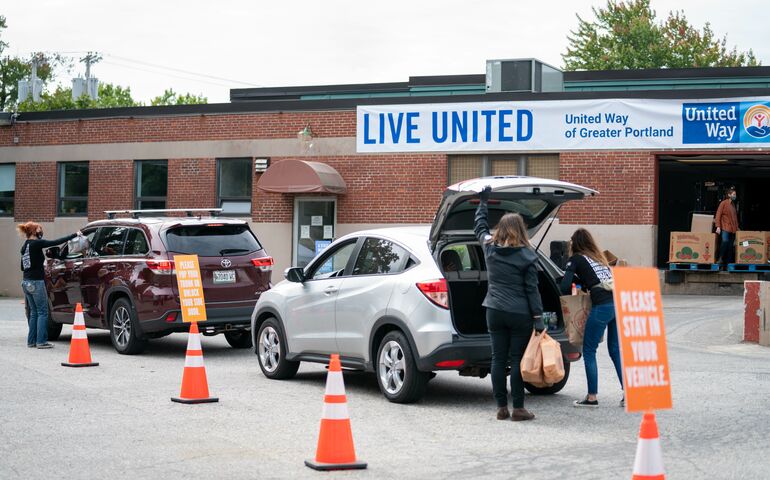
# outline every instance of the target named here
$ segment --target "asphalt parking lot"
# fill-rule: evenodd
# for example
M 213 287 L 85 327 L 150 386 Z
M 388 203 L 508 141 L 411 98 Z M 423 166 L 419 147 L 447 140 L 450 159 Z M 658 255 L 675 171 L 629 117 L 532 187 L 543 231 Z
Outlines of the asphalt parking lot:
M 365 471 L 322 473 L 307 469 L 302 462 L 315 454 L 326 372 L 321 365 L 304 364 L 294 381 L 269 381 L 262 376 L 252 351 L 231 349 L 222 337 L 203 337 L 203 347 L 211 394 L 220 398 L 220 403 L 187 406 L 168 400 L 179 393 L 187 336 L 178 334 L 151 342 L 144 355 L 124 356 L 116 354 L 105 331 L 88 331 L 96 368 L 70 369 L 59 366 L 67 357 L 70 327 L 66 327 L 54 350 L 26 349 L 26 324 L 20 299 L 0 299 L 0 478 L 335 478 L 448 478 L 607 479 L 630 478 L 640 420 L 639 414 L 627 414 L 617 406 L 621 395 L 605 353 L 599 355 L 601 409 L 577 411 L 570 403 L 586 391 L 582 362 L 575 364 L 567 387 L 554 397 L 527 397 L 525 405 L 538 416 L 534 422 L 495 421 L 490 379 L 461 378 L 455 373 L 440 373 L 430 384 L 425 400 L 416 405 L 398 405 L 385 401 L 372 375 L 346 371 L 345 378 L 357 454 L 370 465 Z M 770 459 L 770 349 L 741 343 L 742 302 L 740 298 L 708 297 L 664 297 L 675 409 L 658 413 L 666 472 L 671 479 L 717 478 L 730 479 L 767 478 Z

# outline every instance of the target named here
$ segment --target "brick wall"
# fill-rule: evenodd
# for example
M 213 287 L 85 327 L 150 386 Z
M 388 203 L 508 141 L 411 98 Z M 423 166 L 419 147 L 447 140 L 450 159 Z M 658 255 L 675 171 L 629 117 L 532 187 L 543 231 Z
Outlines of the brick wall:
M 57 164 L 53 162 L 36 162 L 32 163 L 20 163 L 16 165 L 15 217 L 18 222 L 26 221 L 49 222 L 53 221 L 56 215 L 57 175 Z
M 656 205 L 657 165 L 655 155 L 648 152 L 568 152 L 560 154 L 560 179 L 592 188 L 599 191 L 599 195 L 582 201 L 569 203 L 563 207 L 560 213 L 560 222 L 570 224 L 606 224 L 647 225 L 656 223 Z
M 355 110 L 345 111 L 236 114 L 172 116 L 141 118 L 127 118 L 26 122 L 18 122 L 14 128 L 0 128 L 0 146 L 13 146 L 12 141 L 14 134 L 19 137 L 19 146 L 138 142 L 214 140 L 296 138 L 297 132 L 309 125 L 315 137 L 355 136 L 356 130 Z
M 132 209 L 134 205 L 134 162 L 130 160 L 122 160 L 118 161 L 89 161 L 89 180 L 88 217 L 90 221 L 106 218 L 104 210 Z
M 318 157 L 312 159 L 329 165 L 338 171 L 347 184 L 347 194 L 337 196 L 337 223 L 431 223 L 447 180 L 447 155 L 416 154 L 400 155 L 373 155 Z M 293 217 L 294 195 L 259 192 L 256 188 L 258 177 L 254 180 L 253 217 L 255 222 L 291 222 Z M 287 159 L 273 157 L 270 161 L 274 163 Z
M 209 208 L 216 207 L 217 194 L 216 185 L 216 160 L 212 158 L 186 158 L 182 159 L 168 159 L 168 179 L 167 208 Z

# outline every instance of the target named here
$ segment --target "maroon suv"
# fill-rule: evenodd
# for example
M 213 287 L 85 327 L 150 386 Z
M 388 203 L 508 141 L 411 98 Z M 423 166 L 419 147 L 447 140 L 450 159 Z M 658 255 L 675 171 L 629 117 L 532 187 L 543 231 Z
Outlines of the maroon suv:
M 63 324 L 73 324 L 75 304 L 82 303 L 86 326 L 96 328 L 109 329 L 112 342 L 118 352 L 124 354 L 140 354 L 149 339 L 189 330 L 182 321 L 173 258 L 177 254 L 196 254 L 199 258 L 208 320 L 198 325 L 204 335 L 224 334 L 229 344 L 235 348 L 251 347 L 250 316 L 261 293 L 269 289 L 273 258 L 268 256 L 245 221 L 233 219 L 197 217 L 182 218 L 160 217 L 140 217 L 94 221 L 81 230 L 91 246 L 83 253 L 69 253 L 67 245 L 49 250 L 46 266 L 46 281 L 50 305 L 49 339 L 57 339 Z

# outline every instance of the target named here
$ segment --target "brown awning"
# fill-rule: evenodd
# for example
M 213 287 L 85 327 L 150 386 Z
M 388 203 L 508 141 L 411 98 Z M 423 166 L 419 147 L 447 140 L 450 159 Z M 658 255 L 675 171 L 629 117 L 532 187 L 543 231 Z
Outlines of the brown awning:
M 270 166 L 258 181 L 257 188 L 263 191 L 278 193 L 323 193 L 346 194 L 346 184 L 340 175 L 335 169 L 323 163 L 290 159 L 277 162 Z

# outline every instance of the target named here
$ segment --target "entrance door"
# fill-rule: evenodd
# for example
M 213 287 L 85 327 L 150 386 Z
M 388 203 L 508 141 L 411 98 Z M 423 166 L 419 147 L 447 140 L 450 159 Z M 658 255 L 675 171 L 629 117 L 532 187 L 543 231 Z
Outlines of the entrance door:
M 321 252 L 331 243 L 335 236 L 336 224 L 336 200 L 332 198 L 297 198 L 295 202 L 294 217 L 293 252 L 294 266 L 306 267 L 314 257 Z

